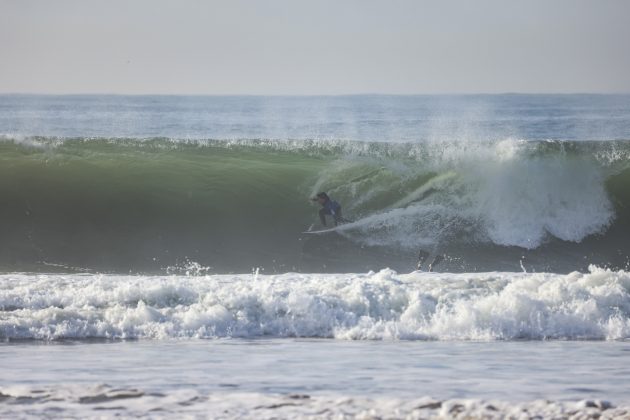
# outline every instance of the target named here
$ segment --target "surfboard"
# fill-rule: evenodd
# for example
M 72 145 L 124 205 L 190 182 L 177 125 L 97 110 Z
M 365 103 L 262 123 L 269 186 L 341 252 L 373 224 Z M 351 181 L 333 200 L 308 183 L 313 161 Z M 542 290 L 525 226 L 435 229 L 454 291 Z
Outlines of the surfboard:
M 324 229 L 316 230 L 311 230 L 302 232 L 302 234 L 322 234 L 337 231 L 339 227 L 340 226 L 335 226 L 337 227 Z
M 351 219 L 342 218 L 337 226 L 330 228 L 323 229 L 313 230 L 314 224 L 309 227 L 307 231 L 302 232 L 300 233 L 307 234 L 321 234 L 336 231 L 343 226 L 347 228 L 352 226 L 359 221 L 349 220 Z

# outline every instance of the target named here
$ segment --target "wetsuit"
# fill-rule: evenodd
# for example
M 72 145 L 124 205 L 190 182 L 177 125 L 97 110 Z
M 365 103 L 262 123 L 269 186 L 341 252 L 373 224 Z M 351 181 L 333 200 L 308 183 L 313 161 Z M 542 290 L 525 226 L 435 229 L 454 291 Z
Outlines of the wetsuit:
M 321 223 L 326 227 L 326 220 L 325 215 L 332 215 L 334 219 L 335 226 L 342 220 L 342 216 L 341 205 L 337 202 L 333 200 L 329 199 L 324 204 L 322 208 L 319 212 Z

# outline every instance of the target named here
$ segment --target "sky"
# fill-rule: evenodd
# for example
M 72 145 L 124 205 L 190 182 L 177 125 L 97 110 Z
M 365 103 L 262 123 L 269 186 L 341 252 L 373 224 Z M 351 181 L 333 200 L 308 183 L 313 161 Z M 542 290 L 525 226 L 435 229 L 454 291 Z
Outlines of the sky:
M 0 93 L 219 94 L 289 95 L 383 93 L 402 94 L 468 93 L 572 93 L 577 92 L 630 93 L 630 1 L 626 0 L 434 0 L 207 0 L 0 0 Z

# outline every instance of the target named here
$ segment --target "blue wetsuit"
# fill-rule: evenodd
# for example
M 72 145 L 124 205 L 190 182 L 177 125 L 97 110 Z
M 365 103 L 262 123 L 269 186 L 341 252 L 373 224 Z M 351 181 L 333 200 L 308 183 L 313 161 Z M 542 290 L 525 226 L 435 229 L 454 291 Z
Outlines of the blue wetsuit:
M 326 220 L 325 215 L 332 215 L 336 225 L 342 220 L 341 205 L 337 202 L 331 199 L 325 202 L 321 210 L 319 211 L 320 219 L 323 225 L 326 226 Z

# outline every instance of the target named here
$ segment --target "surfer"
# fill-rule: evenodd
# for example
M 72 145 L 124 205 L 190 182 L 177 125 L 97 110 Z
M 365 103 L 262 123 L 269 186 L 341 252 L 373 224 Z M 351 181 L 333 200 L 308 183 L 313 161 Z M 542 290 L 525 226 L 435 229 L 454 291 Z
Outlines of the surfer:
M 423 250 L 421 250 L 418 256 L 418 260 L 416 268 L 418 271 L 422 271 L 422 268 L 425 262 L 427 262 L 429 257 L 430 257 L 430 253 Z M 428 272 L 432 272 L 435 266 L 445 259 L 443 255 L 436 255 L 433 260 L 428 266 Z
M 342 215 L 342 211 L 341 206 L 336 200 L 332 200 L 325 192 L 321 192 L 311 199 L 313 201 L 317 201 L 322 207 L 319 212 L 320 219 L 323 226 L 327 226 L 326 219 L 326 215 L 331 215 L 333 218 L 336 227 L 339 223 L 344 222 Z

